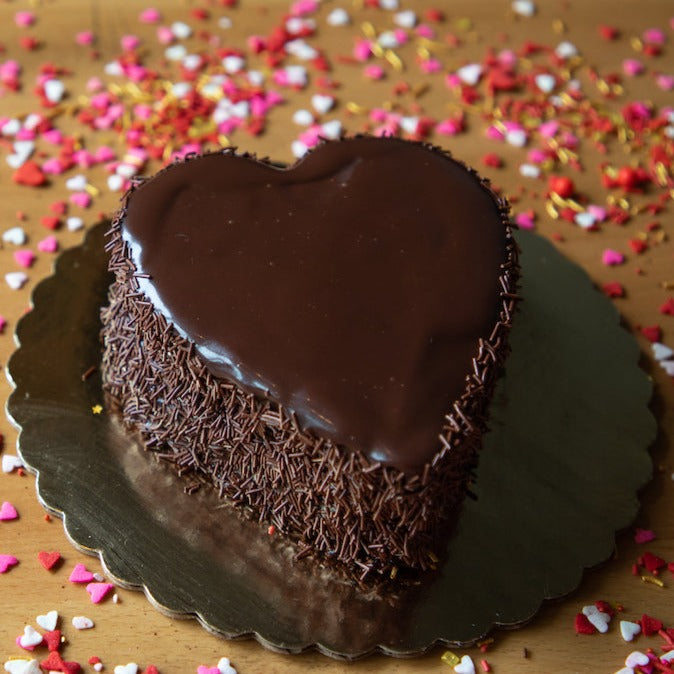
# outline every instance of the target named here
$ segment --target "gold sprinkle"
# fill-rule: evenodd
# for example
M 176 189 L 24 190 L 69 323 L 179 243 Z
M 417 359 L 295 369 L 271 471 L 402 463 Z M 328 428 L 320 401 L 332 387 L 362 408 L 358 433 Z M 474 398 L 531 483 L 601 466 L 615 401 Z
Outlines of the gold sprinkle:
M 441 657 L 441 661 L 450 666 L 453 667 L 462 662 L 458 655 L 450 651 L 445 651 Z
M 669 172 L 667 168 L 664 163 L 658 162 L 655 166 L 655 171 L 659 184 L 663 187 L 667 185 Z
M 638 52 L 641 52 L 643 49 L 643 44 L 642 42 L 639 38 L 635 37 L 630 40 L 630 44 L 633 49 Z
M 642 241 L 647 241 L 648 238 L 648 234 L 645 232 L 638 232 L 637 234 L 637 238 Z
M 384 51 L 382 46 L 377 42 L 373 42 L 370 46 L 370 49 L 372 53 L 375 57 L 380 58 L 384 55 Z
M 584 210 L 583 208 L 579 203 L 572 199 L 568 199 L 567 202 L 568 207 L 577 212 L 581 212 Z
M 554 32 L 557 34 L 562 34 L 566 32 L 567 28 L 564 22 L 560 19 L 555 19 L 552 24 L 553 33 Z
M 655 237 L 657 242 L 659 243 L 663 243 L 667 241 L 668 239 L 666 232 L 662 230 L 661 230 L 656 233 Z
M 460 31 L 469 31 L 473 26 L 472 20 L 468 17 L 462 17 L 457 19 L 455 23 L 456 28 Z
M 557 219 L 559 218 L 559 214 L 554 205 L 551 201 L 547 201 L 546 204 L 545 209 L 549 216 L 553 219 Z
M 569 160 L 569 155 L 568 151 L 564 148 L 560 148 L 557 153 L 559 159 L 562 164 L 568 164 Z
M 217 138 L 219 143 L 221 147 L 228 147 L 231 145 L 231 141 L 229 139 L 226 135 L 220 134 Z
M 622 96 L 624 92 L 624 88 L 619 84 L 614 84 L 612 88 L 613 95 L 614 94 L 618 96 Z
M 642 582 L 650 583 L 659 587 L 663 589 L 665 585 L 663 581 L 653 576 L 647 575 L 642 575 L 641 578 Z
M 362 114 L 366 112 L 366 108 L 356 103 L 356 102 L 351 101 L 346 103 L 346 107 L 347 111 L 353 114 Z
M 374 25 L 370 22 L 363 22 L 361 25 L 361 29 L 363 33 L 367 38 L 371 39 L 375 39 L 377 34 Z
M 495 640 L 493 640 L 495 639 L 490 637 L 479 641 L 475 644 L 479 647 L 486 646 L 493 644 Z
M 393 566 L 390 572 L 390 579 L 393 580 L 397 577 L 398 573 L 398 567 Z
M 432 55 L 430 51 L 425 47 L 421 46 L 417 48 L 417 52 L 418 56 L 424 60 L 428 60 L 430 59 Z
M 98 415 L 102 414 L 103 408 L 100 404 L 98 404 L 91 407 L 93 414 Z
M 168 143 L 165 147 L 162 156 L 163 161 L 167 162 L 170 158 L 173 152 L 173 148 L 172 144 Z
M 610 93 L 610 87 L 608 83 L 603 79 L 599 79 L 596 85 L 598 89 L 602 94 L 606 95 Z
M 404 69 L 403 63 L 399 56 L 392 50 L 389 49 L 385 51 L 384 56 L 385 58 L 396 70 L 401 71 Z
M 427 553 L 430 560 L 434 563 L 438 563 L 439 561 L 438 557 L 431 551 L 427 551 L 429 552 Z
M 629 200 L 623 197 L 617 200 L 617 202 L 620 208 L 624 210 L 629 210 L 630 206 Z
M 100 192 L 97 188 L 92 185 L 88 184 L 85 186 L 85 190 L 90 196 L 95 197 L 99 196 Z

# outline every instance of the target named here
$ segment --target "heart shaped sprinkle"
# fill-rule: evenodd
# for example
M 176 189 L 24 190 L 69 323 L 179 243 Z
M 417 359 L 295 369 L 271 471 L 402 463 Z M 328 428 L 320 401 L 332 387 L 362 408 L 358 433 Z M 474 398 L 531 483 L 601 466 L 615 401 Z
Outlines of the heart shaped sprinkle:
M 659 342 L 655 342 L 651 344 L 653 356 L 655 360 L 660 361 L 669 359 L 674 356 L 674 350 L 663 344 Z M 648 540 L 654 540 L 652 538 Z M 648 542 L 647 540 L 642 542 Z
M 470 656 L 463 655 L 459 664 L 455 665 L 454 670 L 458 674 L 475 674 L 475 667 L 473 662 Z
M 87 180 L 86 176 L 82 174 L 78 174 L 66 180 L 65 185 L 67 189 L 73 191 L 77 192 L 86 190 L 87 184 Z
M 31 250 L 25 249 L 14 251 L 13 255 L 14 259 L 19 266 L 26 268 L 30 268 L 34 262 L 36 256 Z
M 43 642 L 43 638 L 41 634 L 35 630 L 32 626 L 26 625 L 24 628 L 24 633 L 18 638 L 17 642 L 19 646 L 27 650 L 32 650 Z
M 40 551 L 38 554 L 38 559 L 40 563 L 46 570 L 50 570 L 54 568 L 61 560 L 61 554 L 57 551 L 48 552 L 44 551 Z
M 620 623 L 620 629 L 621 635 L 624 641 L 629 642 L 633 640 L 641 631 L 641 627 L 638 623 L 622 620 Z
M 52 103 L 59 103 L 65 94 L 65 86 L 63 82 L 59 80 L 51 79 L 44 82 L 44 94 L 48 101 Z
M 18 290 L 22 288 L 28 280 L 28 276 L 24 272 L 18 271 L 16 272 L 10 272 L 5 275 L 5 280 L 8 286 L 13 290 Z
M 483 70 L 481 65 L 477 63 L 474 63 L 463 66 L 456 71 L 456 74 L 463 83 L 473 86 L 477 84 L 481 77 Z
M 665 662 L 668 663 L 672 661 L 674 661 L 674 649 L 667 652 L 660 656 L 660 660 Z
M 11 555 L 4 554 L 0 554 L 0 574 L 4 573 L 14 566 L 18 564 L 18 559 Z
M 75 192 L 69 197 L 70 202 L 82 208 L 88 208 L 91 204 L 91 196 L 87 192 L 81 191 L 83 192 Z
M 91 582 L 86 587 L 86 591 L 89 593 L 92 603 L 96 604 L 100 603 L 113 588 L 113 584 L 102 582 Z
M 10 674 L 42 674 L 37 660 L 33 659 L 29 660 L 25 659 L 12 659 L 4 663 L 4 670 Z
M 53 629 L 44 633 L 42 636 L 45 644 L 47 645 L 49 651 L 58 651 L 60 648 L 63 642 L 61 631 L 57 629 Z
M 532 17 L 536 12 L 536 6 L 533 0 L 514 0 L 511 5 L 514 12 L 521 16 L 528 17 Z
M 624 667 L 614 673 L 615 674 L 634 674 L 634 670 L 630 667 Z
M 37 247 L 39 251 L 49 253 L 55 253 L 58 249 L 59 246 L 58 241 L 54 236 L 49 236 L 44 239 L 38 242 Z
M 84 564 L 79 563 L 75 565 L 75 566 L 69 577 L 69 581 L 73 583 L 89 583 L 94 580 L 94 576 L 91 572 L 87 570 Z
M 587 618 L 590 623 L 595 627 L 595 629 L 601 633 L 606 633 L 608 630 L 608 625 L 612 617 L 607 613 L 600 611 L 595 605 L 590 605 L 583 607 L 582 612 Z
M 44 629 L 48 631 L 54 631 L 58 622 L 58 614 L 56 610 L 52 610 L 47 613 L 42 615 L 38 615 L 36 619 L 37 624 Z
M 200 665 L 197 669 L 197 674 L 220 674 L 220 670 L 216 667 L 211 667 L 204 665 Z
M 575 618 L 574 625 L 575 630 L 577 634 L 587 634 L 585 635 L 595 634 L 597 630 L 595 627 L 583 613 L 578 613 Z
M 21 245 L 26 244 L 27 236 L 24 230 L 20 226 L 15 226 L 5 231 L 2 236 L 2 240 L 7 243 L 10 243 L 16 245 Z
M 138 665 L 135 663 L 129 663 L 125 665 L 117 665 L 114 670 L 114 674 L 137 674 L 138 670 Z
M 650 660 L 648 656 L 644 653 L 639 651 L 632 651 L 627 657 L 624 664 L 628 667 L 635 668 L 639 666 L 644 666 L 649 664 Z
M 228 658 L 222 657 L 218 662 L 217 667 L 220 674 L 237 674 L 236 670 L 231 664 Z
M 556 84 L 556 78 L 552 75 L 548 73 L 541 73 L 535 76 L 535 84 L 542 92 L 546 93 L 550 93 L 555 88 Z
M 84 222 L 81 217 L 72 216 L 67 218 L 66 223 L 67 229 L 72 232 L 73 231 L 77 231 L 83 228 Z
M 313 108 L 320 114 L 324 114 L 333 108 L 335 103 L 335 99 L 331 96 L 322 94 L 314 94 L 311 99 L 311 103 Z
M 48 180 L 39 165 L 34 160 L 27 160 L 13 173 L 12 180 L 17 184 L 29 186 L 40 186 L 45 184 Z
M 350 22 L 350 17 L 346 10 L 342 8 L 335 8 L 327 15 L 326 22 L 331 26 L 336 27 L 347 26 Z
M 2 472 L 7 473 L 11 473 L 15 469 L 23 467 L 23 463 L 18 456 L 9 454 L 2 455 Z
M 94 622 L 89 618 L 85 616 L 76 616 L 72 618 L 72 624 L 75 628 L 79 630 L 83 630 L 90 629 L 94 627 Z
M 18 514 L 14 506 L 10 502 L 4 501 L 0 507 L 0 521 L 6 521 L 15 520 L 18 518 Z
M 624 255 L 618 251 L 611 249 L 605 249 L 602 254 L 602 262 L 604 265 L 611 266 L 620 265 L 624 263 L 625 259 Z

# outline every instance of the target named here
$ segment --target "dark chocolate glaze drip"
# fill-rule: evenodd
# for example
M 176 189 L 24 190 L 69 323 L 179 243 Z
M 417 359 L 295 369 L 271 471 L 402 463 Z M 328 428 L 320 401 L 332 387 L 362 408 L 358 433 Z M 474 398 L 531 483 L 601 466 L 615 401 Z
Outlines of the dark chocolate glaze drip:
M 506 231 L 497 200 L 476 175 L 444 153 L 396 139 L 359 138 L 324 144 L 287 170 L 229 152 L 208 155 L 172 166 L 132 192 L 127 207 L 123 235 L 131 247 L 141 289 L 184 336 L 193 341 L 211 373 L 232 380 L 256 395 L 266 395 L 296 414 L 301 426 L 348 448 L 359 449 L 371 458 L 404 469 L 424 465 L 438 451 L 444 418 L 465 389 L 480 338 L 488 338 L 499 318 L 501 266 L 506 262 Z

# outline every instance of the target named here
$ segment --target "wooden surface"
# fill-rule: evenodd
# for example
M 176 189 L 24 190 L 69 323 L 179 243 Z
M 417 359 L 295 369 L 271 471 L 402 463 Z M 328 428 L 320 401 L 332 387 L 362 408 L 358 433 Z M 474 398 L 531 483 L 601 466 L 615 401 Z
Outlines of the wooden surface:
M 642 494 L 642 510 L 634 526 L 655 530 L 658 539 L 646 545 L 635 545 L 632 529 L 618 536 L 614 558 L 601 568 L 589 571 L 576 594 L 544 607 L 530 624 L 513 632 L 496 631 L 486 656 L 476 648 L 467 650 L 477 664 L 485 656 L 495 672 L 609 672 L 618 670 L 633 646 L 622 641 L 616 619 L 607 635 L 577 636 L 573 619 L 582 606 L 601 599 L 624 606 L 623 618 L 636 621 L 646 612 L 674 628 L 674 575 L 663 571 L 664 587 L 642 582 L 630 569 L 647 549 L 668 561 L 674 561 L 674 447 L 674 383 L 653 360 L 648 342 L 638 334 L 638 326 L 662 325 L 664 342 L 674 346 L 674 317 L 659 314 L 658 309 L 672 294 L 674 248 L 667 238 L 673 224 L 671 199 L 660 214 L 637 213 L 625 226 L 603 223 L 601 231 L 588 233 L 571 224 L 549 218 L 544 207 L 545 182 L 520 177 L 518 166 L 526 160 L 526 150 L 484 139 L 485 124 L 477 109 L 468 116 L 468 131 L 455 137 L 429 136 L 475 167 L 487 151 L 498 152 L 506 161 L 503 169 L 481 169 L 509 195 L 519 197 L 516 210 L 536 209 L 538 232 L 557 239 L 560 250 L 587 270 L 597 284 L 618 280 L 626 287 L 628 296 L 615 302 L 643 349 L 643 366 L 653 377 L 655 388 L 652 407 L 661 429 L 653 449 L 654 479 Z M 0 500 L 12 502 L 21 516 L 16 521 L 0 522 L 0 553 L 15 555 L 21 563 L 0 577 L 0 662 L 24 653 L 13 642 L 26 625 L 53 608 L 59 612 L 68 642 L 64 658 L 85 664 L 91 656 L 99 656 L 109 671 L 124 663 L 155 664 L 163 674 L 195 672 L 199 664 L 215 665 L 221 656 L 229 657 L 239 672 L 392 672 L 453 671 L 440 658 L 445 649 L 438 648 L 421 658 L 401 662 L 378 656 L 348 666 L 317 654 L 285 656 L 270 653 L 254 642 L 225 642 L 206 633 L 193 621 L 175 621 L 157 613 L 142 594 L 119 590 L 119 601 L 92 605 L 84 589 L 68 582 L 69 571 L 79 561 L 100 572 L 99 562 L 72 549 L 59 521 L 47 522 L 36 498 L 33 477 L 0 474 Z M 528 39 L 552 46 L 568 39 L 578 46 L 583 59 L 576 74 L 590 91 L 590 66 L 603 75 L 620 73 L 623 58 L 642 57 L 650 72 L 638 78 L 624 78 L 624 93 L 613 101 L 592 93 L 604 108 L 616 111 L 632 100 L 649 100 L 658 108 L 672 98 L 655 85 L 651 71 L 672 73 L 672 44 L 666 44 L 662 55 L 652 59 L 636 54 L 630 40 L 651 27 L 662 28 L 672 41 L 667 3 L 651 0 L 638 2 L 543 3 L 532 20 L 514 16 L 507 2 L 467 2 L 453 2 L 445 23 L 437 25 L 438 35 L 459 35 L 462 45 L 438 50 L 445 71 L 482 58 L 488 46 L 518 48 Z M 130 0 L 111 2 L 53 0 L 40 3 L 8 2 L 0 4 L 0 63 L 12 57 L 22 63 L 24 91 L 0 96 L 0 117 L 25 115 L 42 109 L 33 89 L 38 69 L 48 61 L 71 72 L 63 77 L 72 103 L 85 93 L 85 82 L 94 75 L 104 78 L 103 65 L 119 54 L 119 37 L 131 33 L 141 36 L 148 61 L 158 63 L 163 50 L 155 38 L 156 27 L 141 24 L 136 17 L 148 5 Z M 339 105 L 323 119 L 341 118 L 347 132 L 363 131 L 364 116 L 348 114 L 346 102 L 356 102 L 365 111 L 395 99 L 391 89 L 398 80 L 408 82 L 419 96 L 400 99 L 408 112 L 420 105 L 422 113 L 439 121 L 459 107 L 443 82 L 444 74 L 425 75 L 414 65 L 414 43 L 398 50 L 407 68 L 399 73 L 389 68 L 386 80 L 372 84 L 362 77 L 362 66 L 339 62 L 335 55 L 348 54 L 365 18 L 379 28 L 393 26 L 389 13 L 347 6 L 355 21 L 347 28 L 326 27 L 325 17 L 335 3 L 327 3 L 316 15 L 319 28 L 311 43 L 320 46 L 335 66 L 332 76 L 343 85 L 334 92 Z M 224 45 L 245 48 L 245 36 L 268 33 L 288 7 L 283 3 L 246 2 L 234 9 L 169 0 L 161 5 L 164 25 L 179 19 L 221 35 Z M 25 248 L 33 249 L 48 232 L 39 222 L 53 202 L 68 199 L 65 179 L 83 171 L 72 169 L 41 189 L 15 185 L 4 158 L 9 154 L 7 142 L 0 151 L 0 230 L 20 224 L 30 236 Z M 285 91 L 287 102 L 270 113 L 266 132 L 256 137 L 237 130 L 230 139 L 241 148 L 286 161 L 291 159 L 290 145 L 300 131 L 290 120 L 295 109 L 308 106 L 313 85 L 303 91 Z M 594 203 L 605 204 L 609 193 L 600 183 L 599 164 L 604 160 L 626 165 L 646 156 L 644 151 L 626 155 L 626 145 L 616 140 L 602 157 L 584 140 L 581 146 L 584 172 L 562 167 L 556 171 L 573 177 L 577 189 Z M 38 252 L 26 286 L 17 292 L 0 283 L 0 312 L 9 322 L 0 340 L 0 361 L 4 365 L 13 349 L 12 333 L 36 282 L 49 273 L 54 255 Z M 108 191 L 103 167 L 85 170 L 88 182 L 101 190 L 90 210 L 70 207 L 69 215 L 82 215 L 88 226 L 115 209 L 119 195 Z M 91 132 L 65 111 L 55 121 L 65 133 L 78 133 L 87 148 L 107 143 L 122 151 L 115 132 Z M 665 236 L 651 236 L 649 249 L 637 257 L 627 245 L 656 220 Z M 75 45 L 74 34 L 87 29 L 95 31 L 100 59 L 91 58 L 90 49 Z M 614 269 L 601 265 L 601 252 L 610 247 L 627 253 L 627 263 Z M 60 551 L 64 562 L 54 571 L 45 571 L 36 559 L 39 551 Z M 0 249 L 1 273 L 18 270 L 11 243 Z M 13 454 L 17 434 L 6 420 L 0 420 L 6 453 Z M 33 10 L 38 20 L 31 28 L 17 28 L 13 16 L 20 10 Z M 613 24 L 622 31 L 619 39 L 610 43 L 598 37 L 598 24 Z M 632 207 L 650 203 L 667 190 L 652 188 L 644 195 L 629 195 Z M 69 622 L 76 615 L 86 615 L 97 623 L 92 631 L 78 632 Z M 62 249 L 79 243 L 83 232 L 55 231 Z M 194 6 L 209 6 L 212 19 L 202 24 L 190 12 Z M 37 51 L 26 51 L 18 41 L 29 34 L 43 43 Z M 661 639 L 641 637 L 633 647 L 659 649 Z M 234 25 L 228 32 L 216 27 L 221 15 L 231 16 Z M 184 42 L 193 50 L 204 50 L 205 44 L 194 37 Z M 405 4 L 421 13 L 431 3 Z M 3 400 L 12 390 L 6 381 L 0 385 Z M 499 551 L 494 549 L 493 564 L 499 565 Z M 611 461 L 611 448 L 606 446 L 606 462 Z

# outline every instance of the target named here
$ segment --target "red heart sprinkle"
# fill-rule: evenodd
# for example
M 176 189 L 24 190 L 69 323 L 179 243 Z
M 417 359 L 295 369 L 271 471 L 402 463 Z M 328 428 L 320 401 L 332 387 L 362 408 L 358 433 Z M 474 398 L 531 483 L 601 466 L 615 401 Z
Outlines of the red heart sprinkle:
M 600 612 L 605 613 L 613 617 L 615 614 L 615 609 L 607 602 L 603 600 L 598 600 L 595 602 L 595 606 Z
M 659 310 L 662 314 L 674 316 L 674 298 L 670 298 L 663 303 L 660 307 Z
M 574 628 L 577 634 L 592 634 L 596 633 L 596 629 L 589 620 L 583 613 L 578 613 L 575 618 Z
M 24 185 L 33 186 L 39 186 L 45 184 L 47 180 L 39 165 L 34 160 L 28 160 L 15 171 L 12 177 L 13 182 Z
M 159 674 L 159 671 L 156 666 L 155 666 L 151 664 L 147 666 L 143 672 L 143 674 Z
M 42 551 L 38 553 L 38 560 L 46 570 L 50 570 L 56 566 L 61 559 L 61 555 L 58 551 L 48 552 Z
M 61 631 L 57 629 L 43 633 L 43 643 L 47 646 L 49 651 L 57 651 L 60 649 L 62 642 L 61 636 Z
M 654 325 L 652 326 L 647 326 L 640 329 L 641 334 L 652 343 L 660 342 L 662 337 L 661 329 L 659 325 Z
M 611 298 L 621 298 L 625 296 L 625 290 L 623 286 L 618 282 L 607 282 L 601 287 L 606 295 Z
M 40 219 L 41 224 L 46 228 L 52 230 L 56 230 L 60 225 L 60 219 L 55 216 L 42 216 Z
M 650 552 L 647 552 L 642 556 L 641 561 L 642 565 L 651 573 L 657 572 L 662 567 L 666 566 L 666 561 Z
M 642 632 L 645 636 L 650 636 L 658 633 L 663 627 L 663 623 L 659 620 L 651 617 L 645 614 L 643 614 L 639 622 L 641 626 Z

